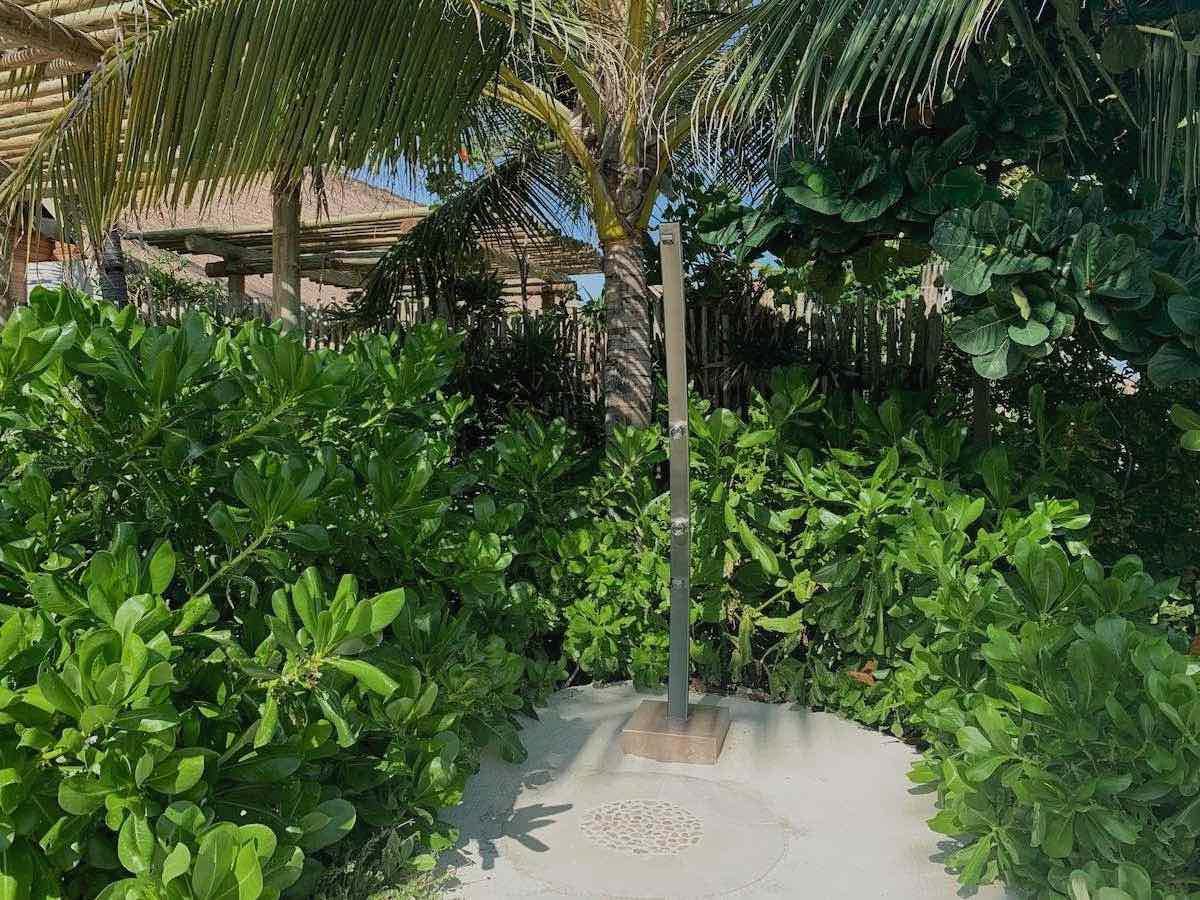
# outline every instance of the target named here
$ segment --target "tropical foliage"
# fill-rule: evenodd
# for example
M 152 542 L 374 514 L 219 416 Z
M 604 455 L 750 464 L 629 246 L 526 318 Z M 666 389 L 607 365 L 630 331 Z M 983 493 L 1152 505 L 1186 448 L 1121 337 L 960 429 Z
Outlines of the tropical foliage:
M 0 751 L 7 764 L 0 875 L 17 896 L 170 897 L 310 895 L 351 845 L 421 868 L 454 837 L 437 813 L 456 801 L 485 744 L 519 757 L 518 717 L 563 680 L 627 678 L 654 688 L 666 676 L 669 524 L 660 472 L 666 443 L 660 429 L 618 429 L 596 461 L 566 425 L 523 414 L 460 439 L 474 413 L 470 399 L 446 393 L 463 340 L 439 325 L 357 340 L 344 352 L 302 350 L 297 339 L 255 323 L 228 330 L 197 314 L 177 328 L 145 327 L 132 314 L 72 294 L 40 292 L 5 327 L 0 347 L 5 479 L 0 495 L 0 666 Z M 997 877 L 1048 895 L 1186 897 L 1196 873 L 1199 668 L 1184 652 L 1196 624 L 1189 590 L 1132 556 L 1141 531 L 1112 532 L 1070 497 L 1070 447 L 1052 436 L 1073 414 L 1035 389 L 1004 450 L 969 445 L 965 426 L 915 394 L 879 402 L 818 393 L 804 370 L 780 370 L 745 418 L 694 400 L 690 415 L 693 468 L 693 668 L 710 689 L 735 688 L 839 711 L 925 748 L 912 778 L 939 791 L 941 810 L 931 824 L 962 843 L 951 863 L 968 885 Z M 1160 452 L 1184 454 L 1196 422 L 1182 404 L 1173 412 L 1185 445 Z
M 327 847 L 386 826 L 400 857 L 427 866 L 447 838 L 436 812 L 456 802 L 478 749 L 490 741 L 519 756 L 515 715 L 557 681 L 557 664 L 538 649 L 530 585 L 505 577 L 518 554 L 523 508 L 479 492 L 480 479 L 491 482 L 485 458 L 452 459 L 453 437 L 468 404 L 436 393 L 455 364 L 459 339 L 437 324 L 397 338 L 365 339 L 345 353 L 305 352 L 296 340 L 256 324 L 223 331 L 196 314 L 178 328 L 145 327 L 133 315 L 72 294 L 40 291 L 6 323 L 0 345 L 4 482 L 0 494 L 0 664 L 3 674 L 0 748 L 7 780 L 0 816 L 0 885 L 12 897 L 261 897 L 311 895 Z
M 1200 666 L 1186 654 L 1191 611 L 1176 579 L 1156 580 L 1137 557 L 1096 558 L 1088 547 L 1098 523 L 1055 489 L 1034 458 L 1012 460 L 1005 451 L 973 449 L 966 441 L 967 426 L 890 398 L 878 407 L 822 408 L 799 373 L 779 376 L 769 400 L 760 400 L 745 423 L 728 411 L 693 406 L 693 667 L 709 686 L 736 686 L 841 712 L 927 748 L 911 778 L 938 791 L 942 807 L 930 826 L 963 843 L 949 861 L 967 886 L 999 878 L 1043 896 L 1187 897 L 1197 875 Z M 550 592 L 559 594 L 567 625 L 564 650 L 582 672 L 658 685 L 666 667 L 669 517 L 645 473 L 664 452 L 661 432 L 620 432 L 589 492 L 587 513 L 561 537 Z
M 1088 320 L 1131 356 L 1154 358 L 1160 377 L 1177 377 L 1196 369 L 1191 282 L 1118 284 L 1085 262 L 1107 252 L 1142 273 L 1162 230 L 1154 223 L 1141 243 L 1085 203 L 1045 198 L 1002 216 L 948 143 L 947 115 L 987 136 L 980 161 L 993 174 L 1008 161 L 1103 176 L 1114 184 L 1138 183 L 1151 210 L 1176 199 L 1184 222 L 1194 221 L 1200 154 L 1196 83 L 1197 18 L 1156 2 L 1035 4 L 1014 0 L 819 3 L 812 0 L 623 0 L 613 3 L 525 0 L 421 0 L 403 5 L 364 0 L 350 17 L 317 0 L 295 3 L 221 1 L 170 7 L 177 14 L 116 49 L 10 178 L 3 200 L 34 206 L 43 190 L 70 191 L 97 236 L 128 206 L 231 193 L 270 176 L 281 189 L 299 182 L 305 171 L 376 171 L 426 163 L 445 168 L 460 153 L 483 173 L 410 237 L 381 270 L 367 299 L 370 306 L 419 277 L 429 291 L 484 231 L 513 233 L 522 224 L 550 225 L 565 210 L 583 210 L 597 230 L 606 278 L 609 338 L 608 421 L 647 424 L 653 409 L 646 267 L 640 252 L 657 200 L 673 179 L 698 169 L 736 171 L 740 189 L 756 187 L 776 148 L 802 146 L 810 156 L 790 184 L 801 207 L 821 218 L 819 247 L 841 253 L 871 237 L 859 266 L 877 273 L 891 252 L 880 240 L 896 234 L 888 210 L 920 232 L 945 212 L 937 243 L 966 295 L 978 298 L 1000 280 L 982 307 L 997 338 L 970 344 L 983 372 L 1000 377 L 1066 330 L 1083 293 Z M 892 148 L 838 149 L 848 123 L 873 132 L 890 125 L 933 134 Z M 1072 271 L 1048 284 L 1046 264 L 1072 260 Z
M 1159 192 L 1132 172 L 1126 158 L 1137 150 L 1131 136 L 1115 136 L 1111 145 L 1064 148 L 1069 117 L 1064 102 L 1040 89 L 1025 56 L 1014 49 L 1008 58 L 974 59 L 951 99 L 937 104 L 928 121 L 861 132 L 843 130 L 822 153 L 805 152 L 780 163 L 767 202 L 751 207 L 732 202 L 711 207 L 703 227 L 706 239 L 749 259 L 768 251 L 794 267 L 804 267 L 807 288 L 835 302 L 851 283 L 879 284 L 898 267 L 935 259 L 943 285 L 953 291 L 958 319 L 950 337 L 971 358 L 979 375 L 997 381 L 1019 372 L 1033 360 L 1048 358 L 1055 343 L 1077 331 L 1163 385 L 1200 377 L 1195 295 L 1200 253 L 1191 225 L 1187 191 Z

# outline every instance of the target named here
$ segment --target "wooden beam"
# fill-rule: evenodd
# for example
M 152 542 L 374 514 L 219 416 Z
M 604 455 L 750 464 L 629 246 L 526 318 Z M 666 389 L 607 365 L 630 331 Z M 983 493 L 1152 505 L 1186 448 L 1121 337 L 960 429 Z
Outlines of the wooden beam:
M 301 253 L 298 257 L 300 270 L 324 269 L 348 271 L 372 268 L 382 256 L 376 253 L 349 253 L 342 251 L 315 253 Z M 239 259 L 227 259 L 217 262 L 212 262 L 205 265 L 205 276 L 216 278 L 238 275 L 261 275 L 270 274 L 275 271 L 274 257 L 255 253 Z
M 221 240 L 248 242 L 253 238 L 263 237 L 266 243 L 270 243 L 271 227 L 263 225 L 252 225 L 230 229 L 197 227 L 182 227 L 142 231 L 132 235 L 148 243 L 157 244 L 175 241 L 184 241 L 190 235 L 201 235 Z M 305 236 L 347 226 L 384 226 L 390 222 L 424 218 L 430 213 L 429 207 L 413 207 L 408 209 L 389 210 L 384 212 L 349 216 L 318 221 L 301 222 L 300 227 L 301 236 Z
M 71 26 L 62 24 L 52 19 L 30 11 L 12 0 L 0 0 L 0 32 L 18 39 L 32 48 L 54 52 L 57 57 L 72 63 L 90 68 L 98 64 L 104 55 L 105 47 L 89 35 Z
M 55 22 L 82 30 L 98 40 L 104 40 L 98 32 L 111 31 L 119 25 L 122 19 L 126 21 L 140 19 L 143 23 L 149 6 L 142 0 L 126 0 L 119 3 L 107 2 L 87 9 L 70 12 L 55 12 L 51 14 Z M 29 5 L 25 9 L 32 9 Z
M 299 183 L 276 189 L 272 193 L 272 295 L 274 315 L 282 320 L 284 330 L 289 331 L 300 327 L 302 323 L 301 281 L 299 244 L 301 201 L 301 187 Z
M 60 90 L 58 96 L 45 96 L 38 98 L 27 98 L 22 97 L 14 101 L 0 105 L 0 121 L 6 120 L 11 116 L 38 113 L 45 113 L 56 114 L 63 108 L 63 98 Z
M 318 283 L 351 290 L 362 288 L 368 274 L 366 271 L 358 272 L 329 269 L 306 269 L 301 271 L 305 278 Z
M 35 13 L 46 16 L 58 16 L 75 13 L 92 9 L 104 8 L 112 5 L 112 0 L 39 0 L 39 2 L 24 4 L 27 9 Z
M 56 97 L 60 106 L 66 103 L 68 99 L 64 77 L 68 74 L 86 71 L 92 67 L 83 67 L 73 63 L 55 64 L 56 74 L 31 85 L 22 72 L 14 70 L 0 73 L 0 91 L 18 103 L 50 97 Z
M 222 257 L 227 260 L 241 260 L 247 255 L 245 249 L 236 245 L 199 234 L 187 235 L 184 241 L 184 245 L 189 252 Z
M 13 115 L 8 115 L 0 112 L 0 133 L 5 133 L 10 129 L 35 124 L 44 127 L 54 120 L 60 109 L 56 106 L 51 108 L 30 112 L 26 112 Z

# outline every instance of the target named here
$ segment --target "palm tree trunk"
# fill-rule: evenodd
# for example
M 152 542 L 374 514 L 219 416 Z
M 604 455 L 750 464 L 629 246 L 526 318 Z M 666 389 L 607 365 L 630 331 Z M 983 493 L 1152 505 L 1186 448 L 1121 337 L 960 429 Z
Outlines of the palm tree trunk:
M 603 248 L 602 269 L 605 279 L 604 295 L 607 342 L 604 378 L 606 411 L 605 424 L 608 432 L 621 425 L 646 426 L 651 421 L 653 388 L 650 305 L 651 299 L 640 242 L 635 238 L 624 238 L 607 243 Z
M 0 232 L 0 326 L 4 323 L 12 311 L 23 301 L 24 285 L 23 261 L 19 257 L 19 228 L 10 227 Z
M 128 290 L 126 278 L 126 265 L 119 231 L 113 227 L 105 237 L 101 253 L 100 289 L 102 298 L 106 301 L 121 307 L 128 302 Z

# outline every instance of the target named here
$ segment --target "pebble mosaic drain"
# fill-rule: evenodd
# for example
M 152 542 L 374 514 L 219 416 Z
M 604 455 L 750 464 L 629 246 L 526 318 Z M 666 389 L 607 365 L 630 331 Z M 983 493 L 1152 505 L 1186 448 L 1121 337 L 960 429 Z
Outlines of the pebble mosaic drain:
M 694 814 L 678 804 L 666 800 L 636 799 L 607 803 L 586 812 L 581 819 L 580 827 L 585 835 L 595 844 L 617 852 L 636 857 L 661 856 L 674 855 L 699 843 L 703 833 L 702 823 Z

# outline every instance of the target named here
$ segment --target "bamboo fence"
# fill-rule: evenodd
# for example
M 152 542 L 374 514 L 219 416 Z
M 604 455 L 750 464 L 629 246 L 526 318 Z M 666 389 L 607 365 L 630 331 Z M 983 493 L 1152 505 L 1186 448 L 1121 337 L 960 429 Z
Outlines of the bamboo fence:
M 933 385 L 943 341 L 943 322 L 939 307 L 918 297 L 907 301 L 884 301 L 861 298 L 831 306 L 815 302 L 776 306 L 753 299 L 691 305 L 686 309 L 689 377 L 699 395 L 715 404 L 744 412 L 755 390 L 765 387 L 773 370 L 783 364 L 807 365 L 824 389 L 844 388 L 873 393 L 895 387 L 926 389 Z M 302 322 L 306 347 L 341 349 L 357 331 L 389 333 L 438 318 L 466 332 L 470 354 L 511 356 L 515 366 L 536 346 L 544 353 L 555 353 L 579 387 L 571 403 L 593 405 L 602 399 L 606 340 L 602 320 L 584 308 L 560 306 L 546 310 L 515 307 L 506 314 L 466 315 L 452 308 L 436 308 L 418 298 L 407 298 L 398 303 L 388 317 L 367 329 L 320 309 L 309 309 Z M 220 323 L 270 319 L 269 305 L 253 297 L 216 299 L 207 310 Z M 139 302 L 142 315 L 154 324 L 177 324 L 188 310 L 177 302 L 164 305 L 143 297 Z M 651 310 L 656 361 L 662 360 L 662 302 L 657 299 Z

